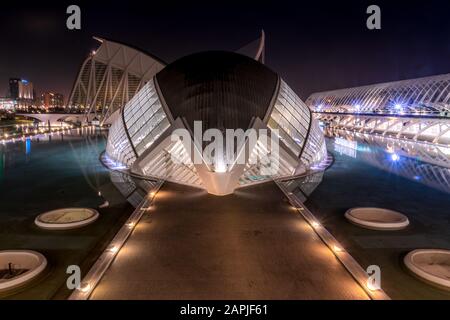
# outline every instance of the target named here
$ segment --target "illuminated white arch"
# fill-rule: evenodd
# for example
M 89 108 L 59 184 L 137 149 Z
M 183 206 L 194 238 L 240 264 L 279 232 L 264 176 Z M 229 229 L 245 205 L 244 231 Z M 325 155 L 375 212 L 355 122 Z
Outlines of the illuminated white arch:
M 152 55 L 118 42 L 96 37 L 93 38 L 100 42 L 100 47 L 96 50 L 91 52 L 82 64 L 70 95 L 68 106 L 72 108 L 78 108 L 85 111 L 87 115 L 92 113 L 102 121 L 130 100 L 143 86 L 147 82 L 159 71 L 165 66 L 164 62 Z

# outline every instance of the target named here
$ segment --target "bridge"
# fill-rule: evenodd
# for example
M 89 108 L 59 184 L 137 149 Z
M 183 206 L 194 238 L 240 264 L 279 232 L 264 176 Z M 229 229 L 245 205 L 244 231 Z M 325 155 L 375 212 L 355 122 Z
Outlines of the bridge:
M 84 113 L 80 114 L 66 113 L 16 113 L 16 116 L 20 116 L 37 120 L 40 122 L 48 123 L 52 126 L 57 126 L 62 124 L 62 122 L 76 122 L 85 123 L 92 120 L 96 115 L 93 113 L 88 115 Z

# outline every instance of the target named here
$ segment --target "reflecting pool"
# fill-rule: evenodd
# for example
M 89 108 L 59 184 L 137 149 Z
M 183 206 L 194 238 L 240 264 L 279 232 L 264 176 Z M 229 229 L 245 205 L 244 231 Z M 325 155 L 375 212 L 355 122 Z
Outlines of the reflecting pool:
M 66 131 L 65 134 L 42 135 L 0 145 L 0 242 L 0 250 L 15 249 L 29 249 L 38 251 L 45 255 L 49 262 L 49 267 L 44 278 L 38 280 L 28 289 L 1 296 L 7 299 L 40 299 L 65 298 L 69 293 L 65 286 L 67 276 L 66 269 L 68 265 L 79 265 L 84 274 L 88 269 L 134 208 L 114 185 L 110 177 L 110 172 L 99 162 L 99 155 L 105 149 L 106 132 L 90 128 Z M 81 207 L 96 208 L 100 214 L 99 219 L 91 225 L 80 229 L 61 231 L 42 230 L 34 225 L 34 218 L 41 213 L 62 207 Z M 106 201 L 110 202 L 107 208 L 97 208 Z
M 450 299 L 450 293 L 430 286 L 421 282 L 408 273 L 403 266 L 402 260 L 405 254 L 411 250 L 419 248 L 439 248 L 450 249 L 450 172 L 448 168 L 422 161 L 396 147 L 389 147 L 374 140 L 353 136 L 340 136 L 327 139 L 328 151 L 334 155 L 334 164 L 324 173 L 322 182 L 312 193 L 305 204 L 365 269 L 370 265 L 377 265 L 381 267 L 382 288 L 394 299 Z M 345 210 L 353 207 L 381 207 L 396 210 L 407 215 L 411 223 L 409 227 L 400 231 L 375 231 L 361 228 L 351 224 L 344 217 Z

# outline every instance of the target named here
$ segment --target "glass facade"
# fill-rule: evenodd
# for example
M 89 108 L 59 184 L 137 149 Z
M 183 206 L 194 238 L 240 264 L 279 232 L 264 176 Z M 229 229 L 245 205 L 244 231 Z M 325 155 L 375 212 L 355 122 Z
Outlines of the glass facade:
M 273 130 L 278 129 L 280 139 L 296 156 L 300 158 L 302 163 L 306 165 L 320 162 L 326 155 L 326 148 L 323 134 L 317 121 L 312 118 L 311 112 L 307 106 L 283 80 L 281 80 L 280 87 L 278 96 L 268 122 L 268 127 Z
M 163 179 L 193 186 L 204 187 L 213 180 L 202 181 L 212 176 L 196 170 L 212 170 L 206 166 L 194 166 L 192 159 L 193 155 L 189 154 L 180 140 L 174 141 L 165 140 L 150 153 L 146 151 L 154 145 L 156 141 L 172 125 L 160 99 L 152 78 L 142 88 L 123 108 L 119 118 L 111 125 L 106 152 L 109 157 L 128 168 L 138 159 L 139 173 L 151 178 Z M 294 174 L 300 174 L 315 164 L 320 162 L 327 156 L 323 133 L 307 106 L 289 87 L 284 81 L 280 79 L 280 87 L 273 106 L 268 117 L 267 126 L 284 143 L 276 148 L 283 149 L 280 153 L 267 149 L 266 144 L 260 138 L 252 150 L 245 166 L 239 167 L 242 172 L 236 184 L 240 186 L 282 177 L 288 177 Z M 230 175 L 236 172 L 225 172 Z
M 131 145 L 126 133 L 123 121 L 121 116 L 118 120 L 114 122 L 110 128 L 108 138 L 106 149 L 107 155 L 113 160 L 117 162 L 121 165 L 125 165 L 126 167 L 130 167 L 136 159 L 136 155 Z
M 286 144 L 296 156 L 299 156 L 306 139 L 311 118 L 310 111 L 304 103 L 289 87 L 283 80 L 281 80 L 279 93 L 267 125 L 271 129 L 278 129 L 280 140 Z
M 307 165 L 312 165 L 317 163 L 321 161 L 326 157 L 327 153 L 324 135 L 316 119 L 312 119 L 310 131 L 304 148 L 300 159 L 303 164 Z
M 120 118 L 111 125 L 106 151 L 109 157 L 128 167 L 132 165 L 138 156 L 142 155 L 143 152 L 151 146 L 154 142 L 170 125 L 168 118 L 164 111 L 157 95 L 153 80 L 150 80 L 123 108 Z
M 138 156 L 142 154 L 170 125 L 169 121 L 164 111 L 157 95 L 153 80 L 151 80 L 133 97 L 125 107 L 124 113 L 124 117 L 128 133 L 134 146 Z

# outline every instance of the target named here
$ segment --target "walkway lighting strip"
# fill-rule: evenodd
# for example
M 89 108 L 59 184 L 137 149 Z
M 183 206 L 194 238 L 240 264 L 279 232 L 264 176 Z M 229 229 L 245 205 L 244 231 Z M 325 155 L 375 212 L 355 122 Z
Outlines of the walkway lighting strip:
M 68 300 L 87 300 L 90 296 L 121 249 L 131 234 L 146 210 L 148 210 L 153 202 L 156 195 L 164 182 L 163 180 L 160 180 L 158 184 L 151 191 L 145 199 L 135 209 L 128 219 L 115 236 L 97 260 L 83 279 L 78 289 L 75 289 L 69 297 Z
M 370 285 L 369 277 L 363 268 L 358 263 L 330 233 L 326 228 L 321 225 L 312 213 L 297 199 L 293 193 L 288 191 L 280 182 L 281 181 L 274 180 L 275 182 L 288 199 L 291 204 L 302 216 L 310 225 L 315 232 L 327 246 L 358 283 L 369 296 L 372 300 L 390 300 L 390 297 L 381 289 L 374 290 Z

